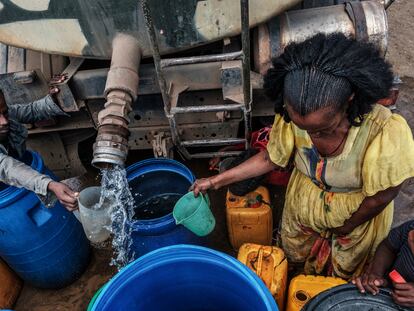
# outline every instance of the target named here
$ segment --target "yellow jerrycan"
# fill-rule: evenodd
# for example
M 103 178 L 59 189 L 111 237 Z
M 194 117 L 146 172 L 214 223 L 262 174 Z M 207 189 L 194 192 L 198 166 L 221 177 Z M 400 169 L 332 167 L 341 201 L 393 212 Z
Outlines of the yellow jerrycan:
M 244 244 L 240 247 L 237 259 L 247 266 L 259 276 L 268 288 L 275 300 L 280 310 L 284 310 L 286 289 L 287 287 L 287 279 L 288 263 L 283 250 L 277 247 L 269 246 L 264 246 L 255 244 L 251 244 Z
M 306 303 L 312 298 L 322 292 L 333 287 L 347 283 L 346 281 L 340 278 L 334 277 L 330 277 L 307 275 L 298 275 L 291 280 L 289 287 L 287 301 L 287 306 L 286 311 L 297 311 L 301 310 Z
M 230 243 L 235 250 L 238 250 L 241 245 L 245 243 L 254 243 L 262 245 L 271 245 L 272 239 L 273 222 L 272 215 L 272 210 L 270 204 L 270 197 L 268 189 L 260 185 L 259 188 L 243 196 L 237 196 L 228 191 L 226 198 L 226 207 L 227 225 Z

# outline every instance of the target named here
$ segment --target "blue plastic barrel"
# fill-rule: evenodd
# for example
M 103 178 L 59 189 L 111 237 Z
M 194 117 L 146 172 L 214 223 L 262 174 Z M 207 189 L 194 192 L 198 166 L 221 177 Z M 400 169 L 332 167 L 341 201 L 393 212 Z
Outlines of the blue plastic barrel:
M 23 188 L 18 188 L 2 184 L 0 188 L 0 255 L 17 274 L 25 281 L 37 287 L 44 288 L 59 288 L 68 285 L 77 279 L 83 272 L 89 262 L 90 252 L 89 243 L 84 233 L 82 226 L 79 221 L 58 202 L 51 208 L 46 208 L 34 193 Z M 45 168 L 43 161 L 37 152 L 26 153 L 25 162 L 38 171 L 53 177 L 52 173 Z
M 92 311 L 132 310 L 141 311 L 147 310 L 156 311 L 174 310 L 185 311 L 201 310 L 206 311 L 278 311 L 277 306 L 271 294 L 264 284 L 251 270 L 234 258 L 220 252 L 199 246 L 185 245 L 176 245 L 154 251 L 133 262 L 120 271 L 102 290 L 92 307 Z
M 184 165 L 174 160 L 157 158 L 145 160 L 132 165 L 127 168 L 127 176 L 130 188 L 135 200 L 135 219 L 132 224 L 132 250 L 137 258 L 153 250 L 166 246 L 178 244 L 191 244 L 202 245 L 205 240 L 197 236 L 181 225 L 176 225 L 172 212 L 176 201 L 183 195 L 187 193 L 195 178 L 191 171 Z M 151 209 L 149 212 L 154 212 L 153 216 L 148 212 L 145 218 L 142 213 L 146 208 Z M 155 202 L 160 203 L 154 207 L 153 203 L 149 208 L 146 202 Z

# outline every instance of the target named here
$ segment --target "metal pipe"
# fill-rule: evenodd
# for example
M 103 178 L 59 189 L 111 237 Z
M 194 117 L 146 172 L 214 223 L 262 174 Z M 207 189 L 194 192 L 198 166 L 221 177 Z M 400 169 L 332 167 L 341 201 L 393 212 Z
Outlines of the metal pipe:
M 292 42 L 300 42 L 320 32 L 328 34 L 336 32 L 341 32 L 349 37 L 355 38 L 355 22 L 360 22 L 352 19 L 344 4 L 338 5 L 286 12 L 268 22 L 259 26 L 254 42 L 256 53 L 254 54 L 255 60 L 255 69 L 263 75 L 271 66 L 271 59 L 280 55 L 288 44 Z M 382 54 L 386 52 L 388 40 L 388 28 L 386 12 L 382 3 L 375 1 L 360 1 L 362 8 L 367 29 L 368 41 L 374 44 L 378 47 Z
M 238 52 L 233 52 L 229 53 L 214 55 L 209 55 L 189 57 L 166 59 L 161 60 L 161 64 L 162 68 L 180 65 L 194 64 L 197 63 L 218 62 L 236 60 L 241 58 L 243 54 L 241 51 L 236 51 Z
M 231 145 L 235 145 L 243 143 L 245 143 L 245 139 L 243 138 L 228 138 L 226 139 L 212 139 L 198 140 L 186 141 L 182 141 L 182 145 L 184 146 L 193 147 L 212 146 Z
M 171 113 L 174 114 L 183 113 L 194 112 L 198 113 L 205 112 L 211 112 L 230 111 L 234 111 L 239 110 L 244 108 L 246 106 L 243 104 L 229 104 L 227 105 L 208 105 L 200 106 L 178 107 L 174 107 L 171 109 Z
M 129 120 L 127 115 L 131 110 L 131 103 L 137 98 L 139 77 L 138 73 L 141 56 L 141 51 L 137 39 L 129 35 L 123 34 L 117 34 L 113 41 L 111 66 L 107 77 L 104 94 L 106 98 L 105 108 L 98 115 L 98 134 L 94 146 L 94 150 L 92 163 L 95 167 L 102 168 L 114 165 L 124 166 L 128 151 L 128 138 L 130 133 L 128 129 Z
M 244 85 L 243 93 L 246 107 L 248 112 L 250 110 L 251 100 L 251 95 L 250 72 L 250 39 L 249 16 L 249 0 L 240 0 L 241 9 L 241 13 L 242 31 L 241 35 L 242 43 L 242 48 L 243 56 L 242 60 L 243 74 L 243 87 Z
M 243 152 L 241 151 L 222 151 L 224 152 L 219 152 L 201 153 L 191 154 L 191 158 L 205 158 L 222 157 L 237 156 L 241 154 Z
M 241 14 L 241 26 L 242 30 L 241 34 L 242 44 L 243 57 L 242 61 L 243 75 L 243 94 L 245 107 L 244 114 L 245 131 L 246 145 L 246 150 L 249 146 L 251 129 L 251 96 L 250 69 L 250 39 L 249 16 L 249 0 L 240 0 Z

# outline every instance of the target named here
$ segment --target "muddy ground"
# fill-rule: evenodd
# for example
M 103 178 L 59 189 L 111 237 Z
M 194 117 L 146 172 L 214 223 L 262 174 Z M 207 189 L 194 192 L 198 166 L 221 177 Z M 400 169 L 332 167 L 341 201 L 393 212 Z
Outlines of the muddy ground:
M 15 308 L 18 311 L 78 311 L 85 310 L 94 293 L 115 273 L 115 269 L 109 266 L 110 250 L 106 249 L 95 249 L 90 265 L 82 278 L 69 287 L 59 290 L 40 290 L 29 286 L 25 286 Z M 398 0 L 388 9 L 389 23 L 389 45 L 387 58 L 393 66 L 395 72 L 400 75 L 403 83 L 400 89 L 400 96 L 397 104 L 398 112 L 406 118 L 412 129 L 414 128 L 414 0 Z M 211 197 L 218 226 L 210 238 L 209 243 L 215 248 L 231 254 L 236 254 L 231 249 L 226 235 L 224 207 L 224 191 L 218 191 Z M 406 183 L 395 202 L 395 214 L 394 225 L 400 224 L 408 219 L 414 219 L 414 179 Z M 199 161 L 187 163 L 197 176 L 205 176 L 210 173 L 207 170 L 207 162 Z M 283 201 L 283 189 L 278 189 L 275 193 L 273 199 L 275 205 L 280 207 Z

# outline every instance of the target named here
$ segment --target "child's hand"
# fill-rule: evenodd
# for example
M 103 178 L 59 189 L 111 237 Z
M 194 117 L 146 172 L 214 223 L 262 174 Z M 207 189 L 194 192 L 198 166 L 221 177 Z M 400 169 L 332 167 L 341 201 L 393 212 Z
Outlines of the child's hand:
M 48 184 L 48 190 L 52 191 L 60 202 L 67 210 L 71 212 L 77 209 L 78 207 L 77 198 L 79 194 L 78 193 L 73 191 L 65 184 L 61 182 L 57 182 L 53 181 Z
M 414 307 L 414 283 L 395 283 L 393 282 L 394 289 L 392 293 L 393 300 L 399 305 L 406 307 Z
M 385 278 L 374 273 L 369 272 L 365 272 L 364 274 L 359 277 L 353 278 L 352 283 L 356 285 L 358 289 L 361 293 L 365 293 L 367 291 L 374 295 L 375 295 L 379 292 L 379 288 L 387 285 L 387 282 Z

